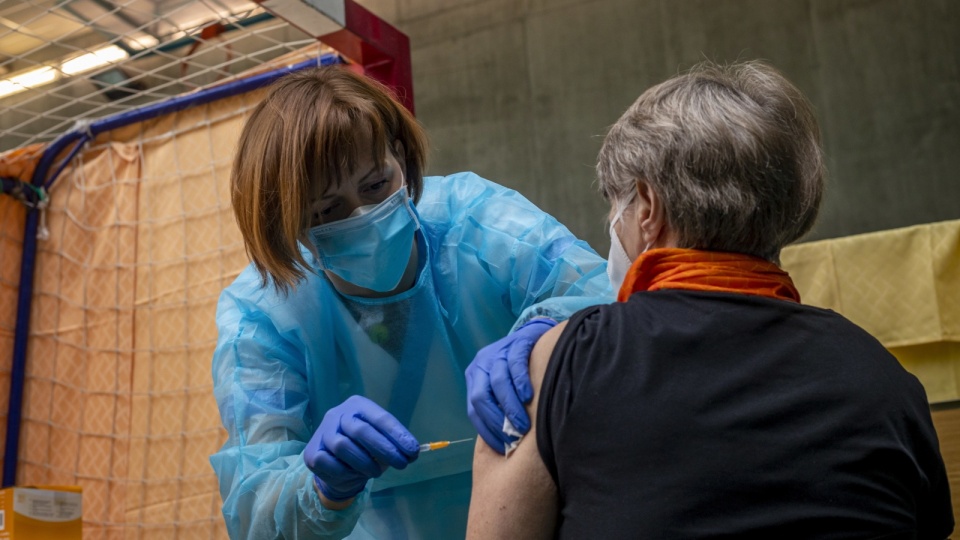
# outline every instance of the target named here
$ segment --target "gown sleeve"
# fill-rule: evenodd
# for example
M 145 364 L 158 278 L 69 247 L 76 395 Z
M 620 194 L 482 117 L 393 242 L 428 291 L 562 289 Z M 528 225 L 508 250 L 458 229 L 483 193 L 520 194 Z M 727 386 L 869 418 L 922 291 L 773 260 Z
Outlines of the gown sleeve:
M 223 504 L 222 509 L 230 539 L 292 538 L 342 538 L 350 533 L 356 524 L 367 495 L 366 489 L 347 509 L 336 511 L 323 507 L 313 487 L 313 476 L 304 463 L 303 450 L 312 433 L 305 356 L 302 346 L 279 333 L 270 318 L 252 298 L 259 295 L 259 279 L 248 269 L 234 284 L 222 293 L 217 310 L 219 336 L 213 359 L 213 376 L 215 396 L 228 439 L 221 449 L 209 459 L 218 477 Z
M 517 318 L 514 329 L 535 317 L 548 317 L 561 321 L 583 308 L 613 301 L 614 297 L 606 271 L 606 262 L 584 241 L 577 238 L 563 225 L 517 192 L 484 179 L 472 173 L 461 173 L 434 180 L 441 183 L 445 201 L 449 207 L 447 219 L 452 234 L 446 240 L 458 242 L 460 251 L 469 251 L 480 267 L 497 283 L 503 292 L 504 300 Z
M 599 304 L 612 302 L 614 298 L 606 270 L 606 262 L 585 242 L 576 238 L 569 230 L 550 215 L 543 213 L 538 226 L 533 227 L 523 236 L 518 238 L 511 287 L 511 297 L 520 314 L 513 330 L 533 318 L 544 316 L 559 321 L 565 320 L 579 310 Z

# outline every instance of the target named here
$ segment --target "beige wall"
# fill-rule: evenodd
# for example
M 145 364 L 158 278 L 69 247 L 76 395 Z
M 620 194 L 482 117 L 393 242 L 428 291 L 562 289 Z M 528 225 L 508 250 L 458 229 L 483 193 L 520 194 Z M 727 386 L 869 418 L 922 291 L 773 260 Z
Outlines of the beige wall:
M 764 57 L 786 73 L 817 105 L 831 177 L 820 221 L 810 238 L 828 238 L 960 217 L 960 79 L 960 3 L 952 0 L 720 0 L 360 0 L 363 4 L 392 22 L 411 37 L 417 111 L 435 141 L 431 173 L 442 174 L 468 169 L 521 191 L 605 254 L 609 246 L 603 221 L 607 208 L 594 190 L 592 168 L 604 131 L 644 89 L 706 57 L 723 62 Z

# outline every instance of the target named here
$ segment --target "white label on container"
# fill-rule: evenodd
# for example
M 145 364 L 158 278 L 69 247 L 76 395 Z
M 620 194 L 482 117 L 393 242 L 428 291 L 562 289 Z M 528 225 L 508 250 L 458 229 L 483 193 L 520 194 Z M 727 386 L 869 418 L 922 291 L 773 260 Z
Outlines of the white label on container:
M 21 488 L 16 488 L 14 499 L 14 512 L 24 516 L 43 521 L 60 522 L 70 521 L 81 518 L 81 493 Z

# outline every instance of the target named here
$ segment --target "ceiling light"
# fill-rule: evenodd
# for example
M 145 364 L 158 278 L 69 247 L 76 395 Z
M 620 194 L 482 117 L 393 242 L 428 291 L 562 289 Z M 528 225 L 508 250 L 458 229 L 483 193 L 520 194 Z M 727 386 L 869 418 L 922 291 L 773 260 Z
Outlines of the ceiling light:
M 124 59 L 128 58 L 129 55 L 122 49 L 116 45 L 111 45 L 67 61 L 62 64 L 61 69 L 65 75 L 72 75 L 91 70 Z
M 128 37 L 125 41 L 126 45 L 132 49 L 136 49 L 140 50 L 152 48 L 159 44 L 159 40 L 152 36 L 145 34 L 136 34 Z
M 56 79 L 58 75 L 57 71 L 53 67 L 46 66 L 23 73 L 0 81 L 0 97 L 4 97 L 37 86 L 48 83 Z

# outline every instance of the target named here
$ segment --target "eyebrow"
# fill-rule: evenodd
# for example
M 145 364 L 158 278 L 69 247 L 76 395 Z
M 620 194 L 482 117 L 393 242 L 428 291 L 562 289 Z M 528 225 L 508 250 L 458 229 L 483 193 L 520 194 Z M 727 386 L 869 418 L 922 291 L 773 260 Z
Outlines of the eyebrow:
M 362 177 L 359 179 L 358 183 L 361 183 L 366 180 L 376 172 L 384 168 L 380 165 L 374 164 L 372 168 Z M 314 205 L 317 203 L 330 198 L 335 195 L 328 193 L 324 193 L 320 198 L 315 200 L 312 204 Z

